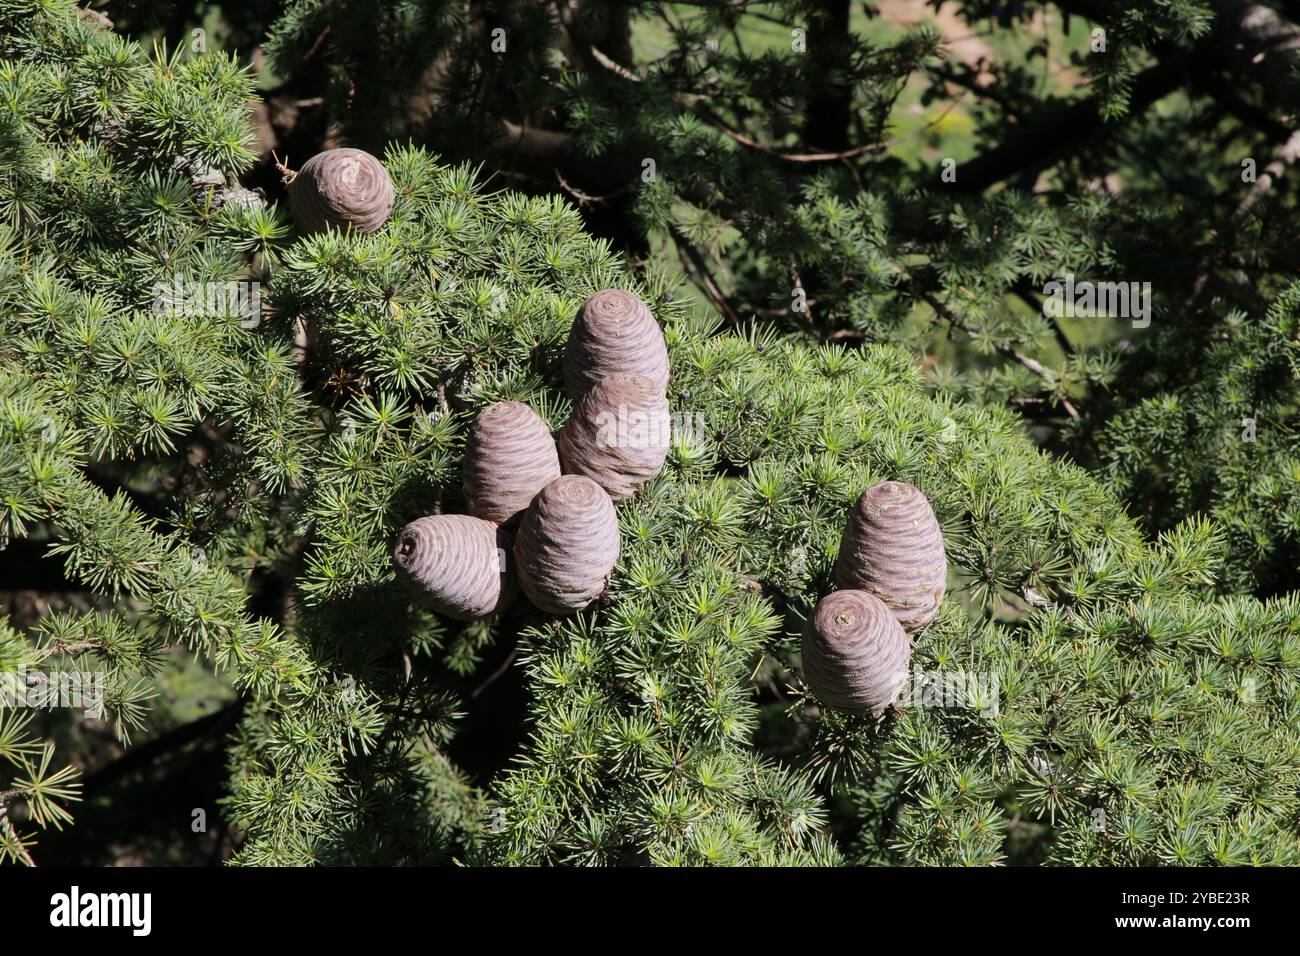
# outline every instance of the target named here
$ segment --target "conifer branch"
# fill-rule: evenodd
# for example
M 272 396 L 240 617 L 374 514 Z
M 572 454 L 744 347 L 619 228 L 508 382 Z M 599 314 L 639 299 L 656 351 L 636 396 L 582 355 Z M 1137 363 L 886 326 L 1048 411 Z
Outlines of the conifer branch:
M 959 328 L 973 336 L 984 335 L 984 330 L 962 319 L 935 295 L 925 288 L 912 276 L 900 272 L 900 275 L 917 297 L 924 301 L 951 326 Z M 1057 391 L 1059 382 L 1056 376 L 1044 365 L 1030 356 L 1026 355 L 1007 343 L 994 340 L 993 345 L 994 349 L 1006 357 L 1010 358 L 1039 377 L 1050 390 Z M 1062 407 L 1071 418 L 1079 418 L 1078 409 L 1061 393 L 1058 398 Z

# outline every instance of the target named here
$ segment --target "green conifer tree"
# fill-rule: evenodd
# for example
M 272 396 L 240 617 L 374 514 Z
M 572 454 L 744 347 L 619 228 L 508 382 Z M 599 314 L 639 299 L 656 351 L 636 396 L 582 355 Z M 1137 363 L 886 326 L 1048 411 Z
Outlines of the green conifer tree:
M 237 185 L 250 162 L 249 78 L 229 55 L 149 53 L 80 16 L 70 0 L 0 1 L 0 204 L 10 215 L 0 248 L 0 544 L 34 543 L 89 599 L 0 629 L 0 676 L 54 666 L 105 674 L 104 709 L 121 738 L 147 725 L 153 681 L 178 646 L 234 688 L 239 722 L 227 741 L 228 789 L 222 812 L 238 831 L 238 864 L 369 863 L 743 864 L 922 863 L 1300 863 L 1300 602 L 1221 596 L 1241 574 L 1218 516 L 1185 518 L 1151 539 L 1096 476 L 1037 450 L 1009 409 L 932 394 L 914 355 L 892 343 L 804 342 L 763 321 L 733 321 L 689 302 L 666 269 L 632 268 L 607 239 L 592 238 L 571 200 L 488 188 L 469 166 L 445 164 L 419 146 L 393 146 L 381 155 L 396 192 L 392 215 L 378 232 L 297 233 L 279 207 Z M 416 606 L 393 576 L 390 551 L 401 528 L 416 516 L 465 511 L 459 478 L 469 420 L 488 403 L 516 399 L 558 431 L 574 407 L 561 386 L 564 343 L 581 302 L 605 287 L 635 291 L 664 328 L 677 428 L 662 474 L 616 508 L 624 547 L 607 593 L 590 608 L 561 619 L 521 603 L 490 618 L 462 624 Z M 938 619 L 913 635 L 910 691 L 879 718 L 835 712 L 807 688 L 797 634 L 819 598 L 834 589 L 833 569 L 848 510 L 863 488 L 892 478 L 926 491 L 943 528 L 951 579 Z M 39 857 L 45 829 L 75 819 L 77 783 L 67 750 L 41 741 L 27 711 L 0 705 L 0 855 L 21 863 Z M 261 315 L 164 293 L 233 282 L 264 283 Z M 456 760 L 459 739 L 494 715 L 502 759 Z M 485 714 L 493 682 L 520 681 L 526 712 Z M 1005 196 L 982 212 L 1024 215 L 1024 199 Z

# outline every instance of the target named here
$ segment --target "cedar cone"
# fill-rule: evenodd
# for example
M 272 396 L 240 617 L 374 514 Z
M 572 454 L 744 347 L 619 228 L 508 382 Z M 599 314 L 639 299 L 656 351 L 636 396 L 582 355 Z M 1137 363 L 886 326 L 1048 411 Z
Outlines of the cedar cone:
M 385 167 L 373 156 L 359 149 L 342 148 L 325 151 L 310 158 L 292 180 L 288 188 L 291 213 L 300 233 L 307 234 L 323 232 L 331 225 L 341 230 L 350 227 L 359 233 L 372 233 L 381 228 L 389 218 L 394 202 L 394 188 Z
M 422 517 L 406 524 L 392 549 L 395 573 L 420 602 L 451 618 L 465 620 L 483 617 L 507 605 L 514 588 L 503 565 L 501 555 L 510 553 L 510 535 L 492 523 L 472 516 L 447 514 Z
M 619 374 L 640 374 L 651 380 L 661 390 L 666 390 L 669 374 L 668 356 L 662 331 L 647 306 L 634 294 L 618 289 L 608 289 L 596 293 L 583 304 L 571 328 L 563 363 L 565 393 L 572 399 L 577 400 L 608 376 Z
M 936 617 L 946 588 L 947 567 L 942 534 L 927 497 L 915 487 L 904 482 L 888 481 L 869 488 L 859 498 L 848 517 L 835 569 L 836 583 L 840 588 L 868 590 L 890 608 L 908 634 L 924 626 Z
M 581 399 L 559 438 L 559 455 L 565 473 L 584 475 L 596 481 L 615 501 L 633 496 L 639 485 L 658 474 L 666 458 L 669 444 L 669 406 L 661 388 L 643 375 L 617 375 L 605 379 Z
M 493 404 L 480 411 L 471 427 L 463 465 L 463 486 L 469 512 L 477 517 L 496 522 L 510 522 L 527 507 L 538 492 L 561 474 L 555 443 L 545 423 L 526 405 L 512 401 Z
M 837 590 L 821 600 L 803 630 L 801 649 L 802 670 L 808 685 L 825 706 L 845 712 L 879 714 L 892 702 L 906 681 L 910 658 L 910 641 L 891 610 L 877 598 L 864 590 Z
M 591 479 L 576 474 L 555 479 L 539 493 L 524 513 L 514 544 L 515 562 L 522 590 L 540 608 L 551 613 L 562 614 L 585 607 L 603 592 L 620 553 L 620 539 L 617 517 L 609 496 Z

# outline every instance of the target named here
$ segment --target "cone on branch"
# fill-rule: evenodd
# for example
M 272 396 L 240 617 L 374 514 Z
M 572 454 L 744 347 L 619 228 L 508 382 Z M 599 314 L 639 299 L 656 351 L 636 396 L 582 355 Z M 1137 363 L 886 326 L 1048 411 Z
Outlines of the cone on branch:
M 492 404 L 481 410 L 470 428 L 462 472 L 463 487 L 469 513 L 483 519 L 500 523 L 511 523 L 522 513 L 540 490 L 562 474 L 555 442 L 546 425 L 532 409 L 522 403 L 511 401 Z
M 605 379 L 583 396 L 561 434 L 559 445 L 560 462 L 565 473 L 583 475 L 596 482 L 616 501 L 633 496 L 641 484 L 657 475 L 662 468 L 668 452 L 670 423 L 669 406 L 662 389 L 647 377 L 640 375 L 616 375 Z
M 520 587 L 533 603 L 546 612 L 562 614 L 583 608 L 603 593 L 620 553 L 620 537 L 617 517 L 610 496 L 591 479 L 578 475 L 566 475 L 548 484 L 535 498 L 523 515 L 514 544 L 514 554 Z
M 661 392 L 666 390 L 669 377 L 668 355 L 662 331 L 646 304 L 632 293 L 617 289 L 606 289 L 590 297 L 582 306 L 570 330 L 563 363 L 564 388 L 567 395 L 576 401 L 606 378 L 615 375 L 641 375 L 652 381 Z
M 802 670 L 807 684 L 825 706 L 844 712 L 879 714 L 892 702 L 907 679 L 910 656 L 910 641 L 890 609 L 872 594 L 859 590 L 850 589 L 835 591 L 821 600 L 803 630 L 801 649 Z
M 422 517 L 406 525 L 397 537 L 391 557 L 396 575 L 420 602 L 449 617 L 460 620 L 470 620 L 484 617 L 507 606 L 515 589 L 505 559 L 510 553 L 512 540 L 509 532 L 492 523 L 473 516 L 448 514 Z
M 849 513 L 835 569 L 835 581 L 840 588 L 868 591 L 889 607 L 908 634 L 926 625 L 936 617 L 946 589 L 947 566 L 942 533 L 928 499 L 919 489 L 905 482 L 887 481 L 865 490 Z
M 299 232 L 304 235 L 323 232 L 330 226 L 343 230 L 350 228 L 359 233 L 372 233 L 381 228 L 391 215 L 395 197 L 394 188 L 387 171 L 379 160 L 365 151 L 349 148 L 326 150 L 310 158 L 297 173 L 287 175 L 290 211 Z

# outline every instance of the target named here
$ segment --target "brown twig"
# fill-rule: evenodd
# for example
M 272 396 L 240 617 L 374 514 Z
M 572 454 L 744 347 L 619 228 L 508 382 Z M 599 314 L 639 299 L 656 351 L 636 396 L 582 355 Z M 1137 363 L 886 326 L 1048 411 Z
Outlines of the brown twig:
M 302 60 L 304 62 L 311 59 L 318 50 L 328 34 L 331 32 L 331 26 L 327 25 L 318 36 L 306 53 L 303 55 Z
M 642 82 L 642 78 L 633 72 L 606 55 L 593 44 L 590 49 L 593 56 L 600 65 L 626 80 L 638 83 Z
M 584 207 L 591 204 L 597 204 L 605 202 L 628 191 L 632 185 L 625 186 L 603 196 L 593 196 L 582 191 L 570 184 L 563 176 L 557 167 L 554 171 L 556 178 L 563 189 L 578 202 L 579 206 Z
M 511 650 L 502 664 L 482 683 L 469 694 L 470 698 L 475 699 L 488 687 L 506 673 L 510 666 L 517 657 L 519 650 L 518 645 Z
M 682 102 L 692 112 L 728 137 L 741 144 L 765 153 L 783 161 L 801 163 L 827 162 L 845 160 L 862 154 L 884 150 L 890 145 L 886 143 L 871 143 L 840 151 L 811 153 L 787 153 L 753 139 L 729 127 L 719 118 L 706 111 L 701 110 Z
M 281 161 L 273 150 L 272 155 L 275 168 L 281 173 L 282 181 L 285 186 L 291 185 L 299 174 L 287 165 L 287 154 L 284 161 Z

